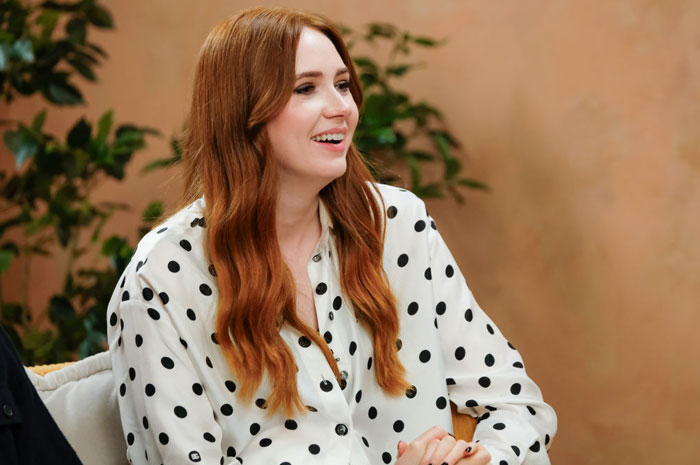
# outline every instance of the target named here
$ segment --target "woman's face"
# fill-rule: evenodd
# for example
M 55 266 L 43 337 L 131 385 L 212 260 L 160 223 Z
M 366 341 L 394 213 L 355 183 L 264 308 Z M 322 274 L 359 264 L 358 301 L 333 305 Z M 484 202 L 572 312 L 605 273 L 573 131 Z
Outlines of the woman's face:
M 358 109 L 350 93 L 349 82 L 350 77 L 346 67 L 331 41 L 323 34 L 315 29 L 304 28 L 300 37 L 296 57 L 296 78 L 293 94 L 281 112 L 266 124 L 273 154 L 279 164 L 282 181 L 302 182 L 306 185 L 319 185 L 319 189 L 344 174 L 346 167 L 346 155 L 358 121 Z M 318 137 L 324 134 L 335 140 L 325 141 Z

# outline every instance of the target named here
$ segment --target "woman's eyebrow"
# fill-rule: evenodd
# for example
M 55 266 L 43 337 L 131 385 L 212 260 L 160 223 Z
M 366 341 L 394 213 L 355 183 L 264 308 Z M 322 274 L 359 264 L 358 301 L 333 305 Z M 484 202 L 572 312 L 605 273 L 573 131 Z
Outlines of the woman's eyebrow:
M 319 71 L 306 71 L 301 73 L 296 76 L 296 80 L 298 80 L 307 77 L 319 77 L 323 75 L 323 73 Z M 338 69 L 335 75 L 337 78 L 337 76 L 348 72 L 348 69 L 349 68 L 346 67 Z

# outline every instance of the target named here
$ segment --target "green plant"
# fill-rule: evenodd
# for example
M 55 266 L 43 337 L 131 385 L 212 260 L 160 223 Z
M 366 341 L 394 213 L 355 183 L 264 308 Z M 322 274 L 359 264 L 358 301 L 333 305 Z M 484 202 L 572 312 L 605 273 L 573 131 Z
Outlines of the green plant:
M 21 302 L 5 302 L 0 287 L 0 322 L 7 331 L 27 364 L 46 363 L 87 356 L 105 349 L 105 309 L 118 278 L 134 251 L 123 237 L 112 236 L 101 244 L 100 253 L 111 260 L 106 269 L 76 269 L 75 260 L 98 244 L 102 227 L 115 211 L 128 209 L 127 205 L 114 202 L 91 203 L 90 195 L 98 183 L 107 177 L 123 180 L 125 167 L 134 153 L 145 146 L 145 136 L 157 134 L 155 130 L 128 124 L 114 127 L 112 111 L 105 112 L 95 126 L 83 117 L 73 125 L 64 140 L 43 130 L 48 112 L 42 110 L 29 125 L 18 121 L 2 121 L 9 129 L 4 134 L 4 144 L 14 156 L 16 169 L 11 175 L 0 171 L 0 274 L 6 273 L 15 257 L 23 255 Z M 90 81 L 96 81 L 94 68 L 106 54 L 100 47 L 87 41 L 88 27 L 112 28 L 111 14 L 93 0 L 85 0 L 69 3 L 45 2 L 35 6 L 16 0 L 9 0 L 0 4 L 0 88 L 3 102 L 7 104 L 18 98 L 38 93 L 51 103 L 58 106 L 84 103 L 82 95 L 73 81 L 77 74 Z M 63 271 L 64 281 L 62 293 L 52 296 L 47 309 L 34 321 L 29 306 L 31 259 L 37 255 L 49 256 L 55 243 L 68 252 L 68 263 Z M 162 211 L 161 203 L 153 203 L 146 213 L 145 222 L 154 221 Z M 79 247 L 80 231 L 91 228 L 89 247 Z M 20 244 L 6 238 L 9 233 L 16 228 L 22 229 Z M 56 27 L 59 23 L 65 25 L 62 30 Z
M 464 199 L 458 187 L 488 190 L 486 185 L 478 181 L 461 175 L 461 163 L 451 152 L 460 146 L 456 139 L 446 128 L 442 113 L 438 109 L 424 101 L 416 101 L 407 93 L 396 90 L 393 82 L 423 64 L 408 60 L 414 46 L 435 48 L 445 43 L 428 37 L 417 36 L 386 23 L 369 23 L 363 32 L 357 32 L 345 26 L 339 27 L 346 39 L 351 51 L 358 42 L 374 46 L 378 41 L 390 47 L 387 59 L 381 63 L 367 56 L 353 56 L 365 94 L 365 107 L 354 138 L 358 149 L 368 157 L 376 179 L 386 183 L 395 183 L 399 178 L 389 169 L 394 167 L 408 169 L 410 176 L 409 189 L 422 198 L 442 197 L 447 192 L 459 201 Z M 429 181 L 424 180 L 424 163 L 442 163 L 444 173 L 440 179 Z M 428 141 L 434 150 L 422 149 Z

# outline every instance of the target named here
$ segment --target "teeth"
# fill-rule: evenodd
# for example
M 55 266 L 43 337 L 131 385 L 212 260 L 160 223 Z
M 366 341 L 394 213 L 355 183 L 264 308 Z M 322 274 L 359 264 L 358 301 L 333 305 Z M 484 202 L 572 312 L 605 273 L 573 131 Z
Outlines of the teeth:
M 337 141 L 342 141 L 344 138 L 344 134 L 340 133 L 336 133 L 334 134 L 324 134 L 326 135 L 312 137 L 312 140 L 317 141 L 328 141 L 332 140 Z

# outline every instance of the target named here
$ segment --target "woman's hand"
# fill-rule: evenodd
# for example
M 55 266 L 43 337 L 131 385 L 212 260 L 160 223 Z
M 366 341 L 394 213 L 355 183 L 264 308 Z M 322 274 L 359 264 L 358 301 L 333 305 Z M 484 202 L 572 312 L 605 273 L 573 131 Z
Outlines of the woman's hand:
M 395 465 L 487 465 L 491 458 L 489 453 L 477 443 L 458 440 L 441 428 L 434 426 L 409 444 L 399 440 L 398 449 L 398 459 Z

